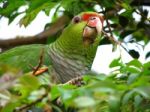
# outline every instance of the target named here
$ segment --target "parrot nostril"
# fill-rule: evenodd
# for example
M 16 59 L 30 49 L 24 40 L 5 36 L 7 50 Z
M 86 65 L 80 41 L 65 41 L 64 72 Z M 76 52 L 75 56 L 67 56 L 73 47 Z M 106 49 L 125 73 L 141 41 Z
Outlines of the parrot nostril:
M 97 19 L 95 17 L 91 17 L 90 20 L 92 20 Z

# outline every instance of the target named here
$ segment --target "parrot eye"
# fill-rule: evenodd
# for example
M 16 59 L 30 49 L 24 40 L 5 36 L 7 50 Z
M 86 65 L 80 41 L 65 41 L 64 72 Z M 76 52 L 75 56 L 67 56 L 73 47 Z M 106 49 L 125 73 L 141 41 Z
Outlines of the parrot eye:
M 81 20 L 82 19 L 78 16 L 75 16 L 73 19 L 73 23 L 79 23 Z

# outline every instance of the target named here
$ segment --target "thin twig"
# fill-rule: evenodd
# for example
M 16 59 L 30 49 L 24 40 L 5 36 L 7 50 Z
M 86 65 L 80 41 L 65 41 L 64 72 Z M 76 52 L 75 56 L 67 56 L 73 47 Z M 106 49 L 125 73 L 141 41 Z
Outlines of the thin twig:
M 29 64 L 30 68 L 33 70 L 35 70 L 35 67 L 31 64 Z
M 19 112 L 24 110 L 25 109 L 29 108 L 34 105 L 37 104 L 37 103 L 42 101 L 46 96 L 47 98 L 48 93 L 43 94 L 39 99 L 38 99 L 29 104 L 25 105 L 22 106 L 15 109 L 14 112 Z
M 113 36 L 113 35 L 110 24 L 107 18 L 106 17 L 106 22 L 108 26 L 109 32 L 111 36 L 112 38 Z
M 121 41 L 116 40 L 114 37 L 110 36 L 104 31 L 102 31 L 103 34 L 111 41 L 112 41 L 118 45 L 119 45 L 127 52 L 129 51 L 123 46 Z
M 150 18 L 148 18 L 143 14 L 139 12 L 136 10 L 135 11 L 135 12 L 143 17 L 148 21 L 150 22 Z
M 44 48 L 43 48 L 40 55 L 38 66 L 34 67 L 32 65 L 28 65 L 32 68 L 33 72 L 32 74 L 35 76 L 39 75 L 47 71 L 48 71 L 48 67 L 42 67 L 41 69 L 42 63 L 43 65 L 44 52 Z
M 123 45 L 121 44 L 122 42 L 121 41 L 117 41 L 113 36 L 109 36 L 106 32 L 102 30 L 102 32 L 109 40 L 114 42 L 115 43 L 119 45 Z
M 123 48 L 125 48 L 123 49 L 127 52 L 129 51 L 123 46 L 121 41 L 116 40 L 113 35 L 109 21 L 108 21 L 106 13 L 105 14 L 106 18 L 106 22 L 109 30 L 110 36 L 104 31 L 102 29 L 102 33 L 111 41 L 119 45 Z M 104 10 L 103 9 L 103 11 L 104 11 Z
M 110 36 L 104 31 L 102 29 L 102 32 L 105 36 L 106 34 L 106 38 L 107 36 L 111 42 L 112 41 L 120 45 L 121 45 L 121 42 L 116 40 L 113 35 L 113 32 L 112 32 L 110 24 L 107 17 L 107 13 L 103 14 L 105 15 L 105 19 L 109 30 Z M 102 7 L 102 11 L 105 12 L 105 11 Z
M 33 76 L 39 69 L 42 65 L 43 63 L 44 53 L 44 49 L 42 49 L 41 52 L 39 62 L 37 67 L 35 68 L 34 69 L 33 74 L 32 72 Z
M 24 105 L 20 107 L 18 107 L 12 112 L 20 112 L 31 107 L 36 104 L 40 102 L 46 97 L 48 96 L 50 89 L 51 91 L 51 86 L 49 86 L 45 93 L 39 98 L 38 99 L 34 101 L 29 104 Z

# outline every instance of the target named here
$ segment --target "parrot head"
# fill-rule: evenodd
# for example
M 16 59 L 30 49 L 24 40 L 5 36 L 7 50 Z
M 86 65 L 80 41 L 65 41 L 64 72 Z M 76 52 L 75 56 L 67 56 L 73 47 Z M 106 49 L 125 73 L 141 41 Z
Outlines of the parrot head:
M 71 22 L 67 28 L 65 28 L 64 32 L 63 32 L 65 36 L 63 37 L 67 38 L 67 41 L 71 43 L 72 45 L 72 43 L 81 44 L 87 46 L 88 46 L 94 43 L 97 36 L 100 35 L 103 27 L 103 19 L 102 15 L 98 14 L 100 13 L 92 12 L 83 12 L 73 18 Z M 75 41 L 77 42 L 74 42 Z
M 103 24 L 103 20 L 102 16 L 98 15 L 100 14 L 94 13 L 85 13 L 80 17 L 82 17 L 82 21 L 85 21 L 86 23 L 86 24 L 83 30 L 83 42 L 86 46 L 87 45 L 94 43 L 94 41 L 97 35 L 101 34 Z

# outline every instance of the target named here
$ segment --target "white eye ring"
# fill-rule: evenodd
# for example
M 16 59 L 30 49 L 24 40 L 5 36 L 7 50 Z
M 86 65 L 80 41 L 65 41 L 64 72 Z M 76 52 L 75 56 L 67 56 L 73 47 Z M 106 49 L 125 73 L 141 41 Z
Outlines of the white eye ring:
M 72 23 L 79 23 L 81 21 L 81 17 L 77 16 L 75 16 L 72 21 L 74 22 Z

